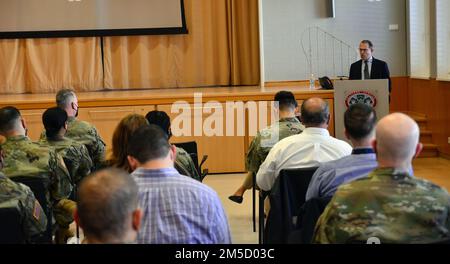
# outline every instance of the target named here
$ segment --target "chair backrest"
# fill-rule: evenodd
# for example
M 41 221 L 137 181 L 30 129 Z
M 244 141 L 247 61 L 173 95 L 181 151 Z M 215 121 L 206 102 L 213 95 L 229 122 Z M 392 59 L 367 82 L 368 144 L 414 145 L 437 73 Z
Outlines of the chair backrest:
M 203 170 L 202 167 L 203 164 L 206 160 L 208 156 L 206 155 L 202 157 L 202 160 L 199 164 L 198 151 L 197 145 L 196 141 L 189 141 L 191 142 L 175 143 L 174 144 L 174 145 L 185 150 L 190 156 L 192 158 L 195 168 L 197 172 L 199 176 L 200 174 L 201 180 L 208 174 L 208 170 L 206 169 Z
M 317 167 L 310 168 L 303 168 L 282 170 L 277 178 L 269 196 L 271 206 L 265 229 L 265 243 L 287 243 L 289 235 L 295 228 L 294 217 L 298 210 L 305 202 L 306 193 L 312 176 L 317 169 Z
M 49 185 L 49 180 L 44 178 L 34 177 L 19 176 L 17 177 L 13 177 L 10 179 L 16 182 L 21 183 L 29 187 L 40 204 L 46 215 L 47 219 L 47 227 L 46 231 L 41 239 L 36 242 L 43 243 L 51 243 L 52 239 L 52 224 L 53 214 L 52 205 L 48 203 L 47 196 Z
M 0 244 L 23 244 L 26 240 L 23 228 L 22 222 L 23 222 L 19 200 L 14 199 L 7 202 L 0 203 Z
M 191 157 L 193 161 L 197 171 L 199 174 L 200 176 L 201 172 L 199 169 L 198 156 L 197 143 L 194 141 L 189 141 L 191 142 L 175 143 L 174 144 L 174 145 L 185 150 Z
M 319 198 L 313 198 L 305 202 L 301 207 L 297 215 L 297 223 L 295 229 L 297 230 L 291 234 L 289 238 L 289 244 L 307 244 L 312 243 L 313 236 L 314 234 L 315 226 L 320 216 L 323 212 L 330 201 L 332 197 L 321 197 Z

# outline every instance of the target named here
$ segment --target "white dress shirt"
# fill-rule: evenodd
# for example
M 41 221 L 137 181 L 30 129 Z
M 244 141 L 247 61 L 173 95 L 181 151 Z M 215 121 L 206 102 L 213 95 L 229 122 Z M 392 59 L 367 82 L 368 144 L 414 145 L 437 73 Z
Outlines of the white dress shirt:
M 370 57 L 367 62 L 368 62 L 368 67 L 369 77 L 371 76 L 371 72 L 372 66 L 373 57 Z M 364 75 L 365 62 L 366 61 L 362 60 L 362 67 L 361 71 L 362 75 L 361 76 L 361 80 L 365 80 Z
M 305 129 L 301 134 L 288 137 L 280 141 L 272 148 L 264 162 L 259 169 L 256 178 L 259 188 L 267 191 L 271 189 L 277 177 L 282 169 L 290 169 L 312 167 L 318 167 L 321 163 L 338 159 L 351 154 L 353 149 L 347 142 L 334 138 L 330 136 L 328 130 L 321 128 L 314 128 L 310 127 Z

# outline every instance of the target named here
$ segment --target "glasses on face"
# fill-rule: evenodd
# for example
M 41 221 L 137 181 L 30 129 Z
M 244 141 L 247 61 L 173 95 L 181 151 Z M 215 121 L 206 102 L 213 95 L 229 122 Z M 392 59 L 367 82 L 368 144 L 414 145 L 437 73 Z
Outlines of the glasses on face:
M 371 49 L 359 49 L 360 52 L 367 52 Z

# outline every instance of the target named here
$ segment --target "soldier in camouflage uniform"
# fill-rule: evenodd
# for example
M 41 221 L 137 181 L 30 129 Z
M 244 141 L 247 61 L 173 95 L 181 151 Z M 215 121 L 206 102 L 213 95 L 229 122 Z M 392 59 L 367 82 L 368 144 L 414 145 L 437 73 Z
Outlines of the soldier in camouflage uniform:
M 319 219 L 315 231 L 314 243 L 345 243 L 373 241 L 384 243 L 432 243 L 441 241 L 450 237 L 450 197 L 446 190 L 428 181 L 416 178 L 408 174 L 412 158 L 420 152 L 422 146 L 418 143 L 419 135 L 419 129 L 417 125 L 412 119 L 405 115 L 396 113 L 389 115 L 381 120 L 377 126 L 376 133 L 376 140 L 373 145 L 376 151 L 379 167 L 365 178 L 341 186 Z
M 64 136 L 85 145 L 89 152 L 89 154 L 93 163 L 92 171 L 99 169 L 104 165 L 105 153 L 105 144 L 98 133 L 95 127 L 84 121 L 77 120 L 78 112 L 78 100 L 74 91 L 70 89 L 63 89 L 58 92 L 56 96 L 56 102 L 58 107 L 66 111 L 68 118 L 68 126 L 66 135 Z M 41 134 L 41 139 L 45 139 L 46 136 L 45 131 Z
M 46 133 L 46 138 L 40 141 L 43 145 L 51 147 L 56 150 L 56 152 L 62 156 L 64 160 L 72 179 L 72 184 L 77 185 L 80 181 L 80 180 L 89 174 L 93 165 L 87 149 L 84 145 L 64 136 L 67 130 L 67 113 L 63 110 L 57 107 L 56 107 L 45 110 L 42 118 Z
M 293 135 L 301 133 L 305 127 L 301 123 L 295 116 L 297 105 L 294 95 L 290 92 L 286 91 L 280 91 L 275 96 L 274 101 L 278 103 L 279 115 L 279 121 L 264 129 L 257 133 L 256 137 L 251 142 L 246 158 L 246 169 L 248 173 L 243 183 L 233 195 L 228 197 L 231 200 L 238 203 L 242 203 L 245 191 L 253 187 L 253 176 L 257 174 L 260 166 L 264 161 L 273 146 L 280 140 Z
M 190 177 L 199 181 L 202 181 L 202 179 L 198 172 L 194 163 L 190 155 L 182 148 L 176 147 L 176 156 L 174 164 L 175 169 L 181 174 Z M 171 126 L 170 118 L 165 112 L 161 111 L 151 111 L 147 113 L 146 118 L 150 124 L 154 124 L 160 127 L 165 131 L 169 138 L 172 136 L 171 131 L 170 124 Z
M 26 127 L 25 122 L 16 108 L 12 107 L 0 108 L 0 132 L 7 140 L 1 145 L 4 152 L 4 167 L 2 171 L 8 178 L 13 179 L 16 177 L 35 177 L 47 179 L 48 183 L 47 203 L 54 208 L 54 215 L 56 222 L 60 228 L 68 228 L 70 223 L 73 222 L 73 214 L 75 207 L 75 203 L 67 199 L 72 191 L 72 185 L 69 173 L 61 156 L 53 150 L 49 148 L 33 142 L 26 136 Z
M 174 164 L 175 169 L 181 174 L 184 175 L 189 176 L 199 181 L 203 181 L 202 180 L 198 172 L 191 157 L 183 148 L 177 147 L 176 148 L 176 158 Z
M 44 211 L 39 203 L 35 198 L 31 190 L 26 186 L 22 184 L 13 182 L 0 172 L 0 205 L 8 205 L 9 202 L 18 200 L 20 205 L 22 220 L 23 218 L 22 226 L 22 230 L 26 240 L 31 242 L 33 238 L 37 238 L 46 230 L 47 224 L 47 219 Z M 3 167 L 3 152 L 0 144 L 0 171 Z

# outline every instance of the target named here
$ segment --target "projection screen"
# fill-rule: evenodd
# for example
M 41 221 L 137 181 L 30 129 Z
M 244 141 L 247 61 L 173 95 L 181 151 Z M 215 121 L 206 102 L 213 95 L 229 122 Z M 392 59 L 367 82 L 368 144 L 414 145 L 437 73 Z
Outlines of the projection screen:
M 0 0 L 0 38 L 56 37 L 99 36 L 134 35 L 161 34 L 187 34 L 183 0 Z

